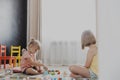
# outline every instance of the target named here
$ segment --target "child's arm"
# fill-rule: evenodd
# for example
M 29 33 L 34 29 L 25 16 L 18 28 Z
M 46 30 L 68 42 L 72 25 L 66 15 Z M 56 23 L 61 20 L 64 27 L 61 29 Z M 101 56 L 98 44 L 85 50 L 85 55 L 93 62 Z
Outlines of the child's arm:
M 44 69 L 47 70 L 48 70 L 47 66 L 43 64 Z M 42 64 L 42 61 L 40 60 L 37 61 Z
M 39 66 L 43 66 L 45 70 L 48 70 L 48 68 L 43 64 L 36 61 L 34 61 L 30 58 L 26 58 L 26 61 L 30 63 L 32 65 L 41 67 Z
M 44 65 L 38 62 L 34 61 L 30 58 L 28 58 L 24 59 L 32 65 L 37 66 L 44 66 Z
M 44 65 L 45 66 L 43 66 L 45 70 L 48 70 L 48 67 Z
M 89 50 L 87 54 L 87 57 L 86 62 L 84 67 L 89 68 L 91 64 L 92 60 L 94 56 L 94 51 L 93 50 Z
M 43 68 L 46 70 L 48 70 L 47 66 L 43 64 Z M 36 61 L 41 64 L 42 64 L 42 61 L 40 60 Z

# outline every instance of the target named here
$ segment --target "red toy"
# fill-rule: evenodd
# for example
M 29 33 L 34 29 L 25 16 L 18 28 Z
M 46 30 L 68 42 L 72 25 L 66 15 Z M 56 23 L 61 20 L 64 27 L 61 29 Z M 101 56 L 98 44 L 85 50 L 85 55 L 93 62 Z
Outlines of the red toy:
M 13 57 L 9 56 L 6 56 L 6 45 L 0 45 L 0 64 L 1 66 L 1 61 L 4 60 L 4 70 L 6 67 L 6 60 L 9 60 L 9 64 L 12 65 L 12 59 L 13 61 L 13 66 L 17 65 L 16 64 L 16 58 L 12 56 Z

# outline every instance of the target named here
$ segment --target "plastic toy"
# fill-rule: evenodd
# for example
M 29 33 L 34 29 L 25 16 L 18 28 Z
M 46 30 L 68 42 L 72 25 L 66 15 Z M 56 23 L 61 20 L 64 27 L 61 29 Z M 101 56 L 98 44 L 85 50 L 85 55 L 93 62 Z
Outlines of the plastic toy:
M 44 71 L 44 75 L 48 75 L 48 71 Z
M 60 71 L 58 70 L 48 70 L 48 73 L 52 75 L 56 75 L 55 74 L 59 75 L 60 73 Z

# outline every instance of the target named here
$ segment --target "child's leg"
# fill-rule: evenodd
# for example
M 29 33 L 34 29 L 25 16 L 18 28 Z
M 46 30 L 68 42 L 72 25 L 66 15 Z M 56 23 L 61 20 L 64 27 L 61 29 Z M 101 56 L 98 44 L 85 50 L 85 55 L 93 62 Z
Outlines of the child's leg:
M 37 71 L 41 74 L 45 73 L 44 72 L 43 68 L 42 70 L 41 67 L 37 67 Z
M 38 71 L 32 68 L 28 68 L 27 70 L 26 68 L 26 74 L 36 75 L 41 73 L 38 72 Z
M 44 70 L 40 69 L 42 68 L 38 66 L 34 66 L 33 69 L 34 69 L 40 73 L 41 74 L 45 73 L 44 72 Z
M 89 78 L 90 76 L 89 70 L 86 68 L 81 66 L 73 65 L 69 67 L 69 70 L 74 74 L 79 75 L 83 77 Z
M 82 77 L 80 75 L 71 73 L 70 76 L 70 77 L 77 78 Z

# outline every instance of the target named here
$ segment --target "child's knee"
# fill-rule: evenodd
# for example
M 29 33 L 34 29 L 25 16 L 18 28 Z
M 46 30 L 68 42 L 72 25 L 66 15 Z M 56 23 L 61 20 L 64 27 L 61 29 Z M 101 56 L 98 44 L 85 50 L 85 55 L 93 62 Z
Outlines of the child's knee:
M 30 68 L 26 70 L 26 74 L 35 75 L 40 73 L 37 71 L 37 70 Z
M 32 74 L 36 75 L 39 74 L 39 73 L 40 72 L 36 71 Z
M 36 75 L 40 73 L 37 71 L 31 71 L 30 74 L 32 75 Z

